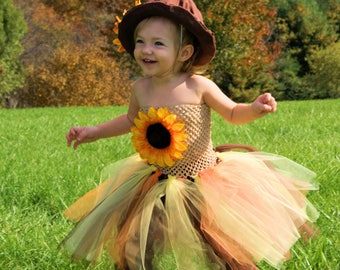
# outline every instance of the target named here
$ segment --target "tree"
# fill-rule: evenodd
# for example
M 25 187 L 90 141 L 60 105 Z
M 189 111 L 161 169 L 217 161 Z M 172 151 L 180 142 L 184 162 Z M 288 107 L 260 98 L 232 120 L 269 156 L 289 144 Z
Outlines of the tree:
M 27 70 L 27 79 L 24 86 L 19 92 L 18 101 L 20 106 L 30 107 L 83 105 L 88 106 L 114 105 L 126 104 L 130 81 L 128 76 L 118 68 L 115 59 L 110 58 L 105 50 L 106 38 L 99 32 L 106 20 L 107 12 L 100 7 L 97 1 L 83 0 L 62 1 L 56 0 L 15 0 L 25 12 L 29 30 L 23 41 L 25 46 L 25 50 L 21 58 Z
M 315 97 L 313 93 L 314 89 L 310 87 L 310 82 L 307 81 L 308 75 L 313 71 L 308 60 L 316 52 L 322 50 L 335 43 L 338 39 L 336 21 L 331 21 L 327 15 L 328 10 L 327 6 L 320 6 L 317 0 L 275 0 L 270 3 L 278 9 L 275 30 L 275 38 L 279 40 L 284 46 L 283 54 L 277 62 L 274 70 L 275 78 L 278 83 L 274 94 L 281 99 L 309 99 Z M 335 1 L 329 0 L 329 2 L 335 3 Z M 331 12 L 329 16 L 335 16 Z
M 22 12 L 14 6 L 12 0 L 1 0 L 0 5 L 0 96 L 6 97 L 18 87 L 22 86 L 25 76 L 24 70 L 19 59 L 19 57 L 23 50 L 23 48 L 20 41 L 26 31 L 26 26 Z
M 26 68 L 34 69 L 34 68 L 44 64 L 49 58 L 55 50 L 71 41 L 77 41 L 77 45 L 83 44 L 92 39 L 89 38 L 89 34 L 80 26 L 79 19 L 65 15 L 57 13 L 53 6 L 48 6 L 41 1 L 31 0 L 14 0 L 19 7 L 24 11 L 27 24 L 29 29 L 22 41 L 24 45 L 25 49 L 21 56 L 21 60 Z
M 337 43 L 332 44 L 326 48 L 314 52 L 307 60 L 308 60 L 311 71 L 306 77 L 307 86 L 313 89 L 312 93 L 312 97 L 321 99 L 328 98 L 340 98 L 340 42 L 335 42 Z
M 47 106 L 101 106 L 120 105 L 127 104 L 131 86 L 127 78 L 127 72 L 121 70 L 117 64 L 110 58 L 97 46 L 91 45 L 82 48 L 74 44 L 70 44 L 54 51 L 49 60 L 29 73 L 28 80 L 28 86 L 21 96 L 22 102 L 24 106 L 44 107 Z
M 215 58 L 211 64 L 208 72 L 213 80 L 220 86 L 225 93 L 237 101 L 250 101 L 259 94 L 271 89 L 273 81 L 271 71 L 271 66 L 273 62 L 279 55 L 281 47 L 272 37 L 274 23 L 276 11 L 268 7 L 268 1 L 264 0 L 240 0 L 214 1 L 213 5 L 208 0 L 197 0 L 197 4 L 204 13 L 205 22 L 209 28 L 214 31 L 217 42 L 217 52 Z
M 340 34 L 340 0 L 317 0 L 317 1 L 320 6 L 320 7 L 324 14 L 326 14 L 329 23 L 333 26 L 335 30 L 338 35 Z
M 111 57 L 124 69 L 128 70 L 130 73 L 130 78 L 135 79 L 141 75 L 139 67 L 135 63 L 134 59 L 128 54 L 118 50 L 119 47 L 112 42 L 117 38 L 117 33 L 115 33 L 116 23 L 118 22 L 117 17 L 121 18 L 123 14 L 124 10 L 128 10 L 130 8 L 135 4 L 134 0 L 127 1 L 125 0 L 95 0 L 96 4 L 100 9 L 104 10 L 108 15 L 104 24 L 100 29 L 101 34 L 106 37 L 106 41 L 105 49 L 110 57 Z

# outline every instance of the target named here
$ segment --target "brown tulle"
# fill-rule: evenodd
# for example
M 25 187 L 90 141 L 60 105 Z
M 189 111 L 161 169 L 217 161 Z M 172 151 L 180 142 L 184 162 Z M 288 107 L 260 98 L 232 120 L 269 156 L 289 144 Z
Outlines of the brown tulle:
M 134 199 L 127 214 L 127 217 L 120 226 L 121 227 L 120 232 L 117 237 L 115 241 L 108 247 L 108 252 L 117 263 L 121 269 L 127 269 L 127 263 L 124 255 L 126 243 L 129 237 L 129 233 L 131 222 L 132 224 L 132 219 L 136 216 L 136 212 L 143 199 L 144 199 L 146 194 L 150 189 L 153 186 L 158 182 L 158 177 L 162 174 L 160 171 L 156 171 L 156 172 L 152 174 L 142 186 L 140 191 Z

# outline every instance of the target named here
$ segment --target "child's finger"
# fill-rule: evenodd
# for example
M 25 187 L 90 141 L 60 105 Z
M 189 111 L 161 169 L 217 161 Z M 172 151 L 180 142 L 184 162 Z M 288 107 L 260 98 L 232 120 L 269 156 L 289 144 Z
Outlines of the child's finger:
M 67 143 L 68 146 L 71 146 L 73 140 L 76 140 L 77 135 L 77 131 L 75 127 L 72 127 L 66 135 Z
M 77 149 L 80 143 L 81 145 L 81 143 L 79 140 L 75 140 L 74 144 L 73 145 L 73 149 L 76 150 L 77 150 Z
M 66 134 L 67 145 L 70 146 L 72 142 L 73 139 L 72 138 L 71 134 L 69 133 Z

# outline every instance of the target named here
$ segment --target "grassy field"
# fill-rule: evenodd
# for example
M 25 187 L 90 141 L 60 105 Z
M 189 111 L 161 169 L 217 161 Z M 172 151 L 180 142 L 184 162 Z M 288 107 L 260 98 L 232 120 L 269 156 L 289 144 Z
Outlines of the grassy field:
M 115 160 L 125 157 L 133 153 L 129 135 L 101 141 L 91 144 L 83 145 L 76 151 L 66 147 L 65 134 L 71 125 L 90 125 L 107 120 L 125 111 L 126 107 L 103 107 L 101 108 L 56 108 L 9 110 L 0 110 L 0 137 L 1 141 L 0 154 L 0 269 L 8 270 L 21 269 L 86 269 L 84 264 L 72 263 L 66 254 L 58 249 L 58 244 L 72 228 L 73 224 L 63 219 L 61 213 L 70 204 L 88 190 L 96 186 L 100 173 L 104 166 Z M 223 122 L 217 115 L 213 114 L 213 140 L 215 145 L 226 143 L 242 143 L 252 145 L 264 151 L 281 154 L 309 168 L 317 173 L 320 184 L 320 190 L 310 194 L 309 198 L 320 211 L 320 217 L 317 223 L 321 234 L 307 245 L 302 240 L 294 246 L 291 260 L 283 265 L 283 269 L 314 270 L 324 269 L 337 270 L 340 264 L 339 258 L 340 244 L 339 233 L 340 199 L 340 161 L 339 157 L 340 141 L 340 100 L 326 100 L 322 101 L 282 102 L 278 104 L 278 112 L 247 125 L 241 126 L 232 126 Z M 110 269 L 107 257 L 97 265 L 88 269 Z M 259 269 L 273 269 L 263 263 Z

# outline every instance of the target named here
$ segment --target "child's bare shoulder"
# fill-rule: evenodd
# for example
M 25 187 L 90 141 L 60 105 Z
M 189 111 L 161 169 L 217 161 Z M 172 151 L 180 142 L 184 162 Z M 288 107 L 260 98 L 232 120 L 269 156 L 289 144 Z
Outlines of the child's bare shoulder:
M 145 91 L 150 88 L 150 85 L 151 81 L 150 77 L 141 77 L 134 82 L 132 86 L 132 91 L 136 93 L 140 93 Z
M 203 92 L 210 89 L 211 90 L 215 89 L 217 86 L 213 81 L 209 79 L 209 77 L 201 75 L 194 75 L 190 77 L 191 83 L 197 87 L 194 88 L 198 89 Z
M 141 77 L 137 79 L 133 84 L 133 88 L 141 88 L 146 87 L 150 84 L 151 78 L 149 77 Z

